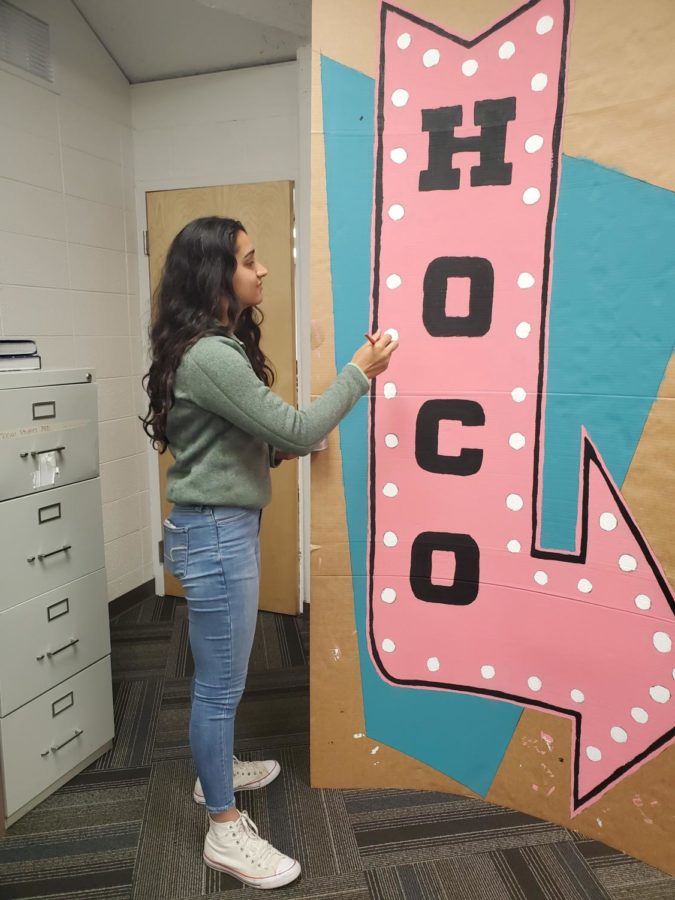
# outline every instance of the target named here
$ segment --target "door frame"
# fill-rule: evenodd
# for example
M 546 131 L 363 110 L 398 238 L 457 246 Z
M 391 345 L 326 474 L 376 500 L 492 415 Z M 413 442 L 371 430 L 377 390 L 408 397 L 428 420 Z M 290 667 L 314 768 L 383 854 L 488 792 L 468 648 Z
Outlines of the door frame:
M 295 243 L 297 254 L 295 262 L 295 338 L 297 373 L 297 403 L 301 409 L 310 402 L 311 370 L 309 280 L 309 220 L 310 214 L 308 190 L 295 179 L 283 175 L 275 178 L 263 177 L 254 179 L 231 179 L 227 184 L 249 184 L 274 180 L 291 182 L 293 186 L 296 236 Z M 135 191 L 138 231 L 139 283 L 142 321 L 141 335 L 146 360 L 148 351 L 148 327 L 151 311 L 149 256 L 144 253 L 144 233 L 148 231 L 146 200 L 146 193 L 165 190 L 186 189 L 214 186 L 212 178 L 194 178 L 187 185 L 184 178 L 163 178 L 156 181 L 144 180 L 142 187 L 136 186 Z M 309 602 L 310 506 L 310 455 L 300 458 L 298 467 L 299 519 L 299 613 L 303 612 L 303 604 Z M 162 597 L 165 591 L 164 568 L 159 558 L 159 546 L 162 539 L 159 467 L 159 457 L 148 441 L 146 449 L 151 528 L 153 547 L 153 569 L 156 593 Z

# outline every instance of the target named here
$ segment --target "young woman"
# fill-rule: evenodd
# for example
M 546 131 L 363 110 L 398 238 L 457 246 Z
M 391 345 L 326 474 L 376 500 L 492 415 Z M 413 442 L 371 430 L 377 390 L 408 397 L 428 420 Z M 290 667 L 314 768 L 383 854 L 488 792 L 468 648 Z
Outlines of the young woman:
M 261 838 L 247 814 L 235 808 L 234 790 L 248 790 L 269 784 L 280 772 L 277 761 L 242 763 L 233 758 L 234 717 L 244 688 L 257 617 L 260 563 L 258 535 L 262 508 L 270 501 L 270 466 L 306 453 L 331 431 L 369 389 L 370 380 L 386 370 L 397 343 L 384 333 L 360 348 L 325 393 L 300 412 L 270 391 L 274 372 L 259 346 L 263 281 L 267 273 L 240 221 L 210 216 L 190 222 L 171 243 L 156 298 L 156 315 L 151 330 L 152 365 L 144 380 L 150 403 L 143 427 L 160 453 L 169 448 L 175 459 L 167 478 L 167 498 L 175 505 L 164 525 L 164 565 L 184 586 L 188 606 L 190 642 L 195 665 L 190 726 L 190 744 L 198 776 L 193 795 L 196 802 L 204 802 L 210 818 L 203 852 L 205 863 L 257 888 L 273 888 L 292 882 L 300 873 L 300 865 Z

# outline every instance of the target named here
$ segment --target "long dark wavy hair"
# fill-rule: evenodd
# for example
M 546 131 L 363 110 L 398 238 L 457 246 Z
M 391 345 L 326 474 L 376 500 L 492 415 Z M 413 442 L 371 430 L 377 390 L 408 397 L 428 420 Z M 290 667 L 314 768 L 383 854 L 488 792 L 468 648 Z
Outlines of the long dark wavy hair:
M 246 231 L 241 223 L 234 219 L 213 216 L 195 219 L 183 228 L 173 240 L 168 252 L 160 282 L 155 294 L 154 318 L 150 328 L 151 365 L 142 382 L 150 400 L 148 410 L 141 422 L 155 449 L 162 453 L 168 448 L 167 415 L 175 401 L 174 386 L 176 371 L 185 352 L 201 338 L 208 335 L 236 336 L 243 342 L 247 355 L 258 378 L 269 387 L 274 382 L 274 370 L 260 347 L 262 314 L 256 307 L 247 307 L 240 315 L 238 302 L 233 289 L 233 277 L 237 267 L 236 250 L 237 234 Z

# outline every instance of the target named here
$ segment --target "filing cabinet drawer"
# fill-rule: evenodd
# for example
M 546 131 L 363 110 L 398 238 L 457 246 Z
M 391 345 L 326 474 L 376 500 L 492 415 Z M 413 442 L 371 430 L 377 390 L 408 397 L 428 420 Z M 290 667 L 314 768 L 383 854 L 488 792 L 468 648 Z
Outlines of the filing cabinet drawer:
M 30 496 L 6 501 L 0 504 L 0 611 L 47 592 L 104 567 L 104 552 L 100 484 L 99 478 Z
M 98 473 L 98 458 L 97 386 L 92 383 L 44 386 L 0 391 L 0 501 L 95 477 Z
M 110 657 L 106 657 L 63 683 L 0 720 L 0 740 L 2 748 L 4 790 L 7 818 L 93 753 L 112 738 L 114 733 Z
M 0 716 L 4 716 L 110 653 L 108 606 L 105 569 L 97 572 L 0 613 Z

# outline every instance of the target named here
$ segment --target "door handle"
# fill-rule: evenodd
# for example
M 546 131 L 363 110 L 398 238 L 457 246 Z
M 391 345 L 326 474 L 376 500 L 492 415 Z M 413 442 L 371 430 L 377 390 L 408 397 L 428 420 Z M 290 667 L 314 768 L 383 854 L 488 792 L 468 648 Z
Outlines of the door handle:
M 72 550 L 72 545 L 64 545 L 64 546 L 56 550 L 47 553 L 37 554 L 38 555 L 27 558 L 27 562 L 31 563 L 35 562 L 36 558 L 40 561 L 61 553 L 67 553 L 71 548 Z
M 44 757 L 48 756 L 50 752 L 57 752 L 82 734 L 83 734 L 83 729 L 76 729 L 73 735 L 60 744 L 55 746 L 53 744 L 50 749 L 45 751 L 41 753 L 41 756 Z
M 57 452 L 61 453 L 66 449 L 65 445 L 61 445 L 56 447 L 38 451 L 29 451 L 21 452 L 20 455 L 21 458 L 27 458 L 29 455 L 34 458 L 41 455 L 53 452 Z
M 46 654 L 46 658 L 51 658 L 64 650 L 76 645 L 80 640 L 77 638 L 71 638 L 71 640 L 67 643 L 53 652 L 48 650 L 44 653 L 36 657 L 37 660 L 40 661 L 44 659 Z

